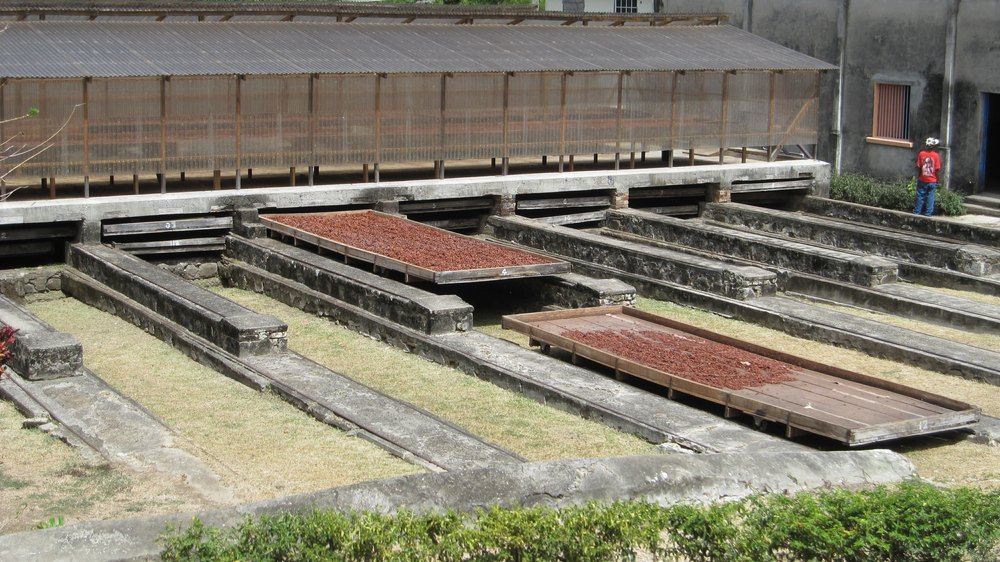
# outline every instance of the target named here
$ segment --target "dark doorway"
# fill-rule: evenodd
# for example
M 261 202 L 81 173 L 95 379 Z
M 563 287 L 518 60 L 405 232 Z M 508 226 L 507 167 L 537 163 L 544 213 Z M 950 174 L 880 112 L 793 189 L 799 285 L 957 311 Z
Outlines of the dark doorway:
M 980 170 L 984 191 L 1000 192 L 1000 94 L 990 93 L 983 93 L 983 131 Z

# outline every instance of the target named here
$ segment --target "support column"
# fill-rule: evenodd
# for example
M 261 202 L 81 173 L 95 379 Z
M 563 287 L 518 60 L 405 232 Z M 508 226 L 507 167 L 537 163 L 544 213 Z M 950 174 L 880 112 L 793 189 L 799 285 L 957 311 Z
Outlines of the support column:
M 943 81 L 941 127 L 942 171 L 940 180 L 943 188 L 949 189 L 952 169 L 952 136 L 955 99 L 955 73 L 958 15 L 962 0 L 950 0 L 949 16 L 945 46 L 945 61 Z
M 513 216 L 516 212 L 516 196 L 512 195 L 499 195 L 497 214 L 501 216 Z
M 503 110 L 502 139 L 502 168 L 501 175 L 506 176 L 509 172 L 509 108 L 509 101 L 510 81 L 511 73 L 504 73 L 504 87 Z
M 244 77 L 236 74 L 235 79 L 235 154 L 236 170 L 235 187 L 237 190 L 241 189 L 242 177 L 241 179 L 242 159 L 242 132 L 241 128 L 242 124 L 241 116 L 242 110 L 242 82 Z
M 89 198 L 90 194 L 90 163 L 89 112 L 89 84 L 91 80 L 89 77 L 83 79 L 82 83 L 83 113 L 83 129 L 82 133 L 83 153 L 84 196 L 85 198 Z

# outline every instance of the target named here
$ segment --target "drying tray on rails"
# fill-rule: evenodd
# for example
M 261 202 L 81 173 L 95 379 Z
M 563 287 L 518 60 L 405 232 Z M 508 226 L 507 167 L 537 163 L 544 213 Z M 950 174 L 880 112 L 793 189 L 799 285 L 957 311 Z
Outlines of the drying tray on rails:
M 571 271 L 570 263 L 541 254 L 455 233 L 397 216 L 370 210 L 361 210 L 260 216 L 261 223 L 272 232 L 354 260 L 370 263 L 377 268 L 401 272 L 407 281 L 419 279 L 441 284 L 553 275 Z
M 650 381 L 667 389 L 668 398 L 679 392 L 723 405 L 727 417 L 749 413 L 757 422 L 768 421 L 784 424 L 789 437 L 803 433 L 821 435 L 854 446 L 963 428 L 979 422 L 979 409 L 968 404 L 892 382 L 804 359 L 627 307 L 615 306 L 508 315 L 502 318 L 502 326 L 528 335 L 531 345 L 561 349 L 571 354 L 574 361 L 580 357 L 614 369 L 617 377 L 623 374 Z M 685 370 L 703 363 L 713 363 L 705 377 Z M 764 368 L 779 372 L 753 375 L 762 380 L 746 380 L 749 371 Z M 743 381 L 732 384 L 727 382 L 730 375 Z M 669 373 L 662 365 L 675 364 Z

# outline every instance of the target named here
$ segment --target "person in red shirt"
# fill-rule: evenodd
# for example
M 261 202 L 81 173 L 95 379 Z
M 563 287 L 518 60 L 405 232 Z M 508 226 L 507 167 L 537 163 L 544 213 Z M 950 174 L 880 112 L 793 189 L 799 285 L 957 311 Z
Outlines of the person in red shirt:
M 940 157 L 937 150 L 940 143 L 938 139 L 932 137 L 926 139 L 924 149 L 919 152 L 916 162 L 918 172 L 914 213 L 918 215 L 930 216 L 934 215 L 936 191 L 938 187 L 938 176 L 941 166 Z

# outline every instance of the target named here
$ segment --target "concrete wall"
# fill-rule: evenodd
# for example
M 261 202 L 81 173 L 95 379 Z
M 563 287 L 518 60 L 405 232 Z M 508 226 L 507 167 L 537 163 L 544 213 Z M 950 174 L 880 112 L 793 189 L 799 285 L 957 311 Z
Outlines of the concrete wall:
M 885 146 L 865 141 L 871 133 L 875 83 L 885 81 L 911 85 L 910 136 L 916 147 L 928 135 L 942 138 L 951 188 L 969 192 L 978 191 L 981 180 L 979 171 L 982 136 L 982 93 L 1000 93 L 1000 36 L 995 32 L 1000 22 L 1000 3 L 995 0 L 750 0 L 663 0 L 663 13 L 719 12 L 728 16 L 730 23 L 780 44 L 841 67 L 843 73 L 831 72 L 824 76 L 821 85 L 820 135 L 816 158 L 834 163 L 834 170 L 865 171 L 875 175 L 889 177 L 912 174 L 916 149 Z M 949 96 L 947 69 L 953 55 L 954 66 L 953 95 Z M 948 47 L 954 24 L 954 50 Z M 838 92 L 842 86 L 843 96 L 838 110 Z

